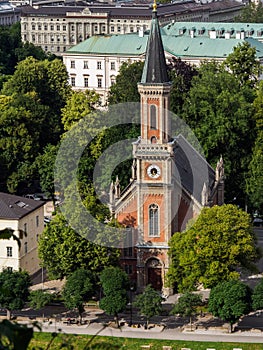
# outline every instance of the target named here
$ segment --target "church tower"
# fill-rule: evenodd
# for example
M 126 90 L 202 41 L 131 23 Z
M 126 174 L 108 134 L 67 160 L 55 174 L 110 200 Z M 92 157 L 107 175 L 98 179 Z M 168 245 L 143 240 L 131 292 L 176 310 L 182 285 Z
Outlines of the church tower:
M 199 215 L 203 207 L 223 203 L 223 161 L 219 164 L 216 173 L 207 162 L 181 134 L 173 138 L 169 113 L 171 86 L 168 75 L 161 35 L 158 20 L 156 2 L 153 7 L 151 27 L 148 40 L 145 60 L 141 82 L 137 84 L 140 95 L 141 135 L 137 141 L 133 143 L 133 153 L 132 176 L 130 184 L 120 193 L 119 179 L 111 185 L 110 206 L 112 212 L 121 224 L 128 228 L 122 251 L 121 264 L 132 280 L 136 283 L 138 292 L 142 292 L 149 283 L 164 294 L 169 295 L 172 291 L 164 286 L 169 264 L 169 241 L 173 233 L 184 230 L 188 221 Z
M 173 144 L 169 142 L 171 138 L 171 124 L 169 120 L 169 111 L 171 84 L 169 80 L 167 70 L 157 14 L 156 3 L 153 8 L 151 27 L 147 46 L 145 62 L 141 82 L 137 85 L 141 98 L 141 140 L 133 145 L 133 156 L 136 163 L 136 178 L 138 195 L 137 200 L 137 220 L 138 232 L 137 255 L 137 288 L 140 290 L 148 284 L 159 290 L 164 290 L 164 281 L 168 266 L 168 242 L 174 229 L 173 225 L 174 221 L 173 195 L 174 188 L 173 181 L 174 164 L 173 159 Z

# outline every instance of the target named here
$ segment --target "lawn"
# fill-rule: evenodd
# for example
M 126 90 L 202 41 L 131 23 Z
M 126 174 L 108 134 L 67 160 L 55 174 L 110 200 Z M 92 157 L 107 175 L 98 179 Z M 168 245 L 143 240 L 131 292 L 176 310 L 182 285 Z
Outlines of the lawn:
M 152 345 L 151 350 L 162 350 L 163 345 L 168 345 L 172 346 L 172 350 L 181 350 L 181 348 L 189 348 L 192 350 L 205 350 L 208 348 L 212 348 L 218 350 L 233 350 L 233 348 L 242 348 L 242 350 L 263 350 L 263 344 L 237 343 L 203 342 L 180 341 L 172 340 L 160 340 L 138 339 L 127 338 L 105 337 L 98 336 L 89 344 L 88 344 L 92 337 L 88 335 L 74 335 L 58 334 L 48 348 L 48 345 L 52 338 L 52 333 L 41 333 L 35 332 L 34 337 L 31 341 L 29 348 L 29 350 L 59 350 L 57 349 L 86 350 L 90 349 L 105 350 L 123 349 L 130 350 L 141 350 L 141 345 Z

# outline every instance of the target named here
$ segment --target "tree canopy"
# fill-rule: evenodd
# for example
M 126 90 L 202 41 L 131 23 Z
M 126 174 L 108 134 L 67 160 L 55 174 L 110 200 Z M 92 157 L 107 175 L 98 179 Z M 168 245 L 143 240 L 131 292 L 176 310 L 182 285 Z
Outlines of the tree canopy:
M 222 282 L 212 288 L 209 298 L 209 310 L 214 316 L 219 318 L 230 323 L 230 331 L 232 331 L 232 327 L 235 322 L 242 316 L 248 313 L 251 309 L 251 292 L 248 286 L 241 282 L 236 280 L 231 280 Z
M 117 263 L 119 254 L 118 250 L 108 248 L 104 246 L 95 245 L 95 244 L 82 237 L 71 228 L 63 216 L 59 212 L 46 227 L 39 240 L 39 256 L 43 265 L 47 268 L 48 276 L 55 279 L 61 279 L 72 274 L 76 270 L 83 268 L 94 272 L 98 272 L 102 271 L 104 267 L 118 264 Z
M 25 303 L 28 299 L 29 293 L 29 288 L 31 284 L 30 278 L 28 273 L 23 271 L 24 272 L 16 271 L 12 271 L 5 269 L 0 274 L 0 307 L 6 309 L 8 318 L 11 316 L 11 311 L 18 310 L 22 309 Z
M 197 307 L 202 305 L 202 295 L 188 292 L 186 292 L 186 293 L 180 296 L 175 304 L 172 309 L 171 314 L 177 315 L 178 314 L 181 316 L 189 317 L 190 319 L 190 323 L 192 326 L 192 318 L 196 313 Z
M 239 278 L 239 269 L 253 271 L 257 271 L 254 262 L 260 257 L 260 253 L 256 245 L 256 238 L 252 229 L 250 215 L 233 205 L 223 205 L 210 208 L 204 208 L 192 226 L 184 232 L 174 234 L 169 243 L 170 248 L 169 252 L 172 262 L 168 272 L 168 278 L 171 284 L 173 285 L 181 292 L 189 290 L 195 290 L 200 284 L 206 288 L 210 288 L 225 280 L 235 279 Z
M 90 300 L 94 293 L 94 276 L 88 271 L 82 268 L 75 271 L 68 277 L 65 285 L 63 289 L 62 296 L 63 296 L 65 305 L 70 309 L 77 308 L 79 313 L 80 319 L 82 314 L 84 310 L 84 303 Z
M 124 271 L 119 268 L 113 267 L 105 268 L 100 275 L 101 286 L 102 286 L 104 297 L 100 301 L 100 306 L 106 313 L 110 315 L 114 315 L 117 326 L 118 324 L 118 313 L 125 310 L 128 300 L 127 291 L 129 284 L 128 275 Z
M 137 296 L 133 304 L 133 305 L 139 309 L 140 315 L 145 316 L 146 320 L 146 328 L 148 329 L 149 322 L 152 317 L 160 314 L 162 310 L 162 300 L 163 300 L 159 293 L 150 285 L 147 285 L 143 293 L 138 295 Z

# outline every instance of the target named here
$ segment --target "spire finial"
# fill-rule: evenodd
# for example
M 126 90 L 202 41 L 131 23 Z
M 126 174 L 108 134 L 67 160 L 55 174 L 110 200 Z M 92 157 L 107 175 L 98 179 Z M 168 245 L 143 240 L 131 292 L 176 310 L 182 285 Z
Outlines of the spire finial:
M 153 12 L 156 12 L 157 10 L 157 5 L 156 0 L 154 0 L 153 7 Z

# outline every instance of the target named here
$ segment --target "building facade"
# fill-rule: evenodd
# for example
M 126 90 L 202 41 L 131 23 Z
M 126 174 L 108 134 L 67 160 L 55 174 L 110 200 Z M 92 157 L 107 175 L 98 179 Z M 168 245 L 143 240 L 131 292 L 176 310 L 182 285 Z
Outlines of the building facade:
M 132 177 L 130 185 L 120 194 L 119 189 L 119 182 L 111 185 L 110 196 L 111 200 L 110 207 L 117 220 L 128 228 L 125 245 L 121 261 L 124 268 L 137 285 L 137 290 L 142 291 L 148 284 L 168 295 L 172 291 L 165 287 L 165 280 L 169 265 L 168 244 L 173 233 L 184 230 L 188 221 L 198 216 L 204 206 L 221 205 L 224 201 L 224 174 L 223 159 L 219 161 L 215 172 L 204 159 L 181 134 L 176 137 L 173 136 L 169 111 L 171 84 L 168 77 L 163 45 L 158 22 L 156 8 L 154 7 L 150 33 L 148 39 L 143 73 L 138 88 L 141 98 L 141 135 L 137 142 L 133 142 L 133 156 Z
M 1 239 L 0 243 L 0 270 L 7 269 L 19 271 L 19 269 L 25 270 L 32 276 L 40 270 L 40 268 L 37 248 L 38 246 L 38 238 L 44 230 L 44 202 L 38 201 L 4 193 L 0 193 L 0 231 L 7 230 L 11 230 L 16 239 L 12 237 L 8 239 Z
M 101 99 L 102 105 L 106 105 L 109 90 L 112 84 L 114 83 L 120 67 L 123 62 L 141 60 L 145 59 L 146 46 L 148 38 L 148 34 L 140 30 L 139 33 L 133 34 L 94 36 L 73 47 L 63 54 L 63 61 L 66 66 L 69 75 L 70 83 L 74 89 L 79 90 L 91 89 L 96 91 L 100 95 Z M 180 58 L 189 64 L 198 66 L 203 61 L 209 60 L 224 61 L 237 45 L 247 41 L 251 46 L 256 48 L 256 53 L 259 61 L 263 64 L 263 31 L 261 24 L 245 23 L 208 23 L 202 22 L 198 23 L 178 22 L 174 22 L 162 27 L 161 33 L 167 62 L 172 58 Z
M 44 51 L 53 53 L 59 55 L 75 45 L 94 35 L 137 33 L 140 29 L 144 31 L 149 29 L 151 18 L 151 6 L 138 4 L 132 5 L 119 5 L 102 4 L 100 5 L 76 6 L 37 6 L 39 7 L 25 6 L 21 6 L 21 34 L 23 42 L 30 42 L 37 46 L 41 46 Z M 197 22 L 204 21 L 215 21 L 225 22 L 233 20 L 240 12 L 244 5 L 240 2 L 232 0 L 226 0 L 214 1 L 207 3 L 196 2 L 193 0 L 187 0 L 182 2 L 159 5 L 159 21 L 162 26 L 174 21 L 193 21 Z

